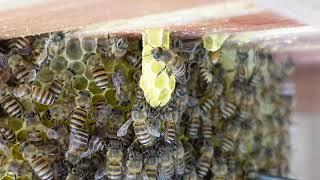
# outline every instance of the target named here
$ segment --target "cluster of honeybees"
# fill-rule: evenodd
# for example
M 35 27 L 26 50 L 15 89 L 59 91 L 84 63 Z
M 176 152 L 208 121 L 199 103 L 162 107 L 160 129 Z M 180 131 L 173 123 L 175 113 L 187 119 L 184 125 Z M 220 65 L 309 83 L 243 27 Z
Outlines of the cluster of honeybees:
M 171 99 L 167 105 L 157 108 L 152 108 L 145 99 L 144 94 L 139 85 L 142 62 L 142 46 L 141 39 L 129 39 L 113 35 L 102 37 L 72 37 L 59 32 L 30 37 L 19 38 L 1 42 L 0 65 L 1 86 L 0 147 L 0 174 L 2 178 L 39 179 L 217 179 L 255 179 L 265 174 L 277 176 L 282 176 L 288 173 L 288 154 L 289 146 L 288 128 L 291 109 L 291 93 L 283 93 L 283 84 L 292 70 L 293 65 L 291 60 L 278 64 L 268 49 L 260 48 L 255 44 L 224 44 L 217 52 L 210 52 L 204 48 L 201 39 L 189 39 L 173 38 L 170 50 L 155 46 L 152 55 L 156 60 L 165 62 L 169 70 L 159 72 L 173 74 L 177 81 Z

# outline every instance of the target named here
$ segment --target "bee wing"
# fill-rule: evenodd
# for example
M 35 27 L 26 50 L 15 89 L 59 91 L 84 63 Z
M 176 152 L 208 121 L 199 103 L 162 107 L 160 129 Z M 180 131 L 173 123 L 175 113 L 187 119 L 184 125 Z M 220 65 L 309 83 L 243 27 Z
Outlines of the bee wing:
M 148 129 L 150 135 L 151 133 L 151 135 L 156 137 L 160 137 L 160 132 L 158 131 L 159 130 L 154 127 L 155 126 L 150 126 L 149 124 Z
M 127 134 L 127 130 L 132 122 L 133 122 L 132 118 L 131 118 L 126 122 L 119 128 L 117 132 L 117 136 L 119 137 L 123 136 Z
M 58 139 L 59 137 L 58 133 L 54 130 L 46 127 L 44 127 L 44 131 L 45 131 L 49 139 Z
M 13 158 L 13 156 L 9 147 L 8 146 L 5 141 L 1 140 L 0 141 L 0 150 L 4 152 L 5 156 L 9 159 Z
M 97 180 L 99 180 L 103 178 L 106 174 L 106 170 L 103 168 L 98 168 L 100 169 L 96 169 L 98 170 L 96 171 L 94 179 Z

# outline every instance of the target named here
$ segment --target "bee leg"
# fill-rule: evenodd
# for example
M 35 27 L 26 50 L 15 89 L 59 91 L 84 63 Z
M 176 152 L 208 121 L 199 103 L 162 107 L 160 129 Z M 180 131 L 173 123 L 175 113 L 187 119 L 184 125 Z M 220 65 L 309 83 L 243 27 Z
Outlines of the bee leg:
M 157 75 L 157 77 L 162 74 L 162 72 L 166 69 L 167 65 L 165 65 L 160 71 Z

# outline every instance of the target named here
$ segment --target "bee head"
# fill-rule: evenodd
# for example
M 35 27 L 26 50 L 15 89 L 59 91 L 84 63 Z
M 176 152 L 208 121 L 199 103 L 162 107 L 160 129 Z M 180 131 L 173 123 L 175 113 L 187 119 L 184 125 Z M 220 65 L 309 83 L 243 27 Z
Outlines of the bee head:
M 151 51 L 154 59 L 158 61 L 160 60 L 163 50 L 161 47 L 156 47 L 158 48 L 155 48 Z
M 116 43 L 117 48 L 122 49 L 127 49 L 128 47 L 128 43 L 127 39 L 121 38 L 117 40 Z

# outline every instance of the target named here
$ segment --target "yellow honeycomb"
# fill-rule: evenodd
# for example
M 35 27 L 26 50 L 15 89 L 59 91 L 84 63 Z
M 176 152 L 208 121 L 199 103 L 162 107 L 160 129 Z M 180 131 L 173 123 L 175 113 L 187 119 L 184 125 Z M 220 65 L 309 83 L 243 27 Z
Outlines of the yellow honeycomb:
M 147 29 L 143 34 L 143 47 L 142 56 L 143 54 L 142 63 L 142 75 L 139 84 L 145 95 L 147 102 L 153 107 L 163 106 L 167 104 L 171 98 L 171 95 L 175 88 L 175 78 L 173 74 L 169 76 L 167 73 L 160 73 L 162 74 L 158 75 L 161 70 L 165 67 L 165 63 L 163 62 L 156 61 L 153 57 L 151 52 L 153 48 L 158 47 L 162 47 L 168 49 L 170 48 L 170 37 L 169 39 L 170 32 L 166 30 L 160 29 Z M 167 72 L 167 68 L 163 71 Z

